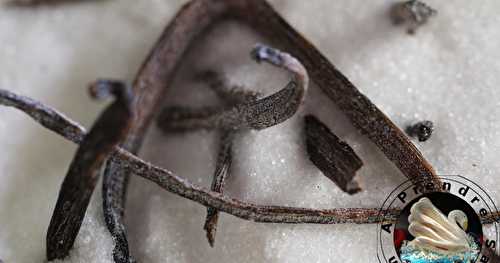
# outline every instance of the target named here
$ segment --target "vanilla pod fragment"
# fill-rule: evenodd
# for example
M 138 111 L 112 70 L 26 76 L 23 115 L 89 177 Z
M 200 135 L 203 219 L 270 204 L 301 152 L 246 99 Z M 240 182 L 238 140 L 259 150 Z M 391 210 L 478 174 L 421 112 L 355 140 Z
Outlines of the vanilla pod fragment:
M 233 142 L 234 132 L 226 130 L 221 132 L 220 139 L 220 144 L 218 156 L 215 170 L 211 188 L 212 191 L 220 193 L 223 193 L 225 185 L 225 181 L 229 174 L 232 162 L 232 146 Z M 215 237 L 219 213 L 215 208 L 208 207 L 207 210 L 207 215 L 204 227 L 205 231 L 206 229 L 207 236 L 210 246 L 214 247 Z
M 306 142 L 307 150 L 310 159 L 323 173 L 327 177 L 340 187 L 343 191 L 352 194 L 358 193 L 361 189 L 357 181 L 354 180 L 356 173 L 363 165 L 362 161 L 348 144 L 341 140 L 324 124 L 312 115 L 307 115 L 305 118 Z

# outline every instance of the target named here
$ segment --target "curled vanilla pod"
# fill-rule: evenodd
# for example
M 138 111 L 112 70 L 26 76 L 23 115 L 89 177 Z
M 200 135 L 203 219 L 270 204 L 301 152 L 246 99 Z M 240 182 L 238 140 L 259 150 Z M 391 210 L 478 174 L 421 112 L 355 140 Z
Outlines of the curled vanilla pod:
M 157 121 L 160 128 L 166 132 L 179 132 L 200 129 L 217 129 L 221 131 L 219 152 L 211 190 L 222 194 L 232 161 L 231 151 L 233 138 L 235 133 L 246 129 L 264 129 L 283 122 L 295 114 L 302 104 L 308 84 L 308 74 L 300 62 L 289 54 L 267 46 L 258 44 L 251 52 L 251 56 L 258 62 L 265 61 L 275 66 L 283 68 L 292 73 L 292 79 L 286 87 L 271 95 L 261 99 L 257 99 L 257 94 L 229 87 L 227 80 L 212 72 L 206 72 L 202 78 L 224 103 L 222 107 L 209 107 L 191 108 L 175 106 L 167 107 L 161 112 Z M 208 208 L 206 221 L 204 226 L 210 246 L 214 245 L 218 216 L 218 211 L 213 208 Z
M 267 62 L 275 66 L 280 67 L 292 73 L 292 79 L 286 86 L 277 92 L 261 99 L 254 99 L 241 102 L 228 107 L 219 108 L 213 107 L 206 107 L 199 109 L 192 109 L 180 107 L 167 107 L 161 112 L 158 120 L 158 124 L 160 128 L 166 131 L 181 131 L 197 129 L 215 129 L 217 128 L 238 130 L 245 129 L 264 129 L 278 124 L 293 116 L 303 102 L 305 93 L 307 89 L 309 80 L 306 70 L 299 61 L 289 54 L 264 45 L 257 45 L 251 52 L 252 57 L 258 62 Z
M 101 114 L 89 132 L 82 140 L 62 184 L 46 236 L 47 260 L 61 259 L 67 256 L 77 236 L 92 194 L 95 188 L 102 166 L 117 145 L 125 138 L 133 118 L 132 99 L 130 87 L 120 82 L 116 81 L 100 80 L 91 85 L 89 90 L 92 97 L 99 99 L 111 96 L 115 97 L 115 101 Z
M 307 115 L 305 118 L 306 145 L 309 158 L 316 167 L 327 177 L 331 180 L 345 192 L 350 194 L 354 194 L 362 190 L 359 184 L 354 178 L 358 170 L 362 167 L 363 163 L 350 146 L 339 138 L 323 123 L 318 119 L 312 115 Z

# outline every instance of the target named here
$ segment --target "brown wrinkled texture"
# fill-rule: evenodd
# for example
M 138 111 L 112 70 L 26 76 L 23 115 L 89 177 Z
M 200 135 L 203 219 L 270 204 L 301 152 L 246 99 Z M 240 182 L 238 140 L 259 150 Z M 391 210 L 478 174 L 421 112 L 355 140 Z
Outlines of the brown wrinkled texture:
M 375 223 L 379 223 L 381 218 L 377 214 L 384 214 L 387 220 L 391 219 L 395 220 L 399 214 L 400 210 L 379 211 L 379 208 L 347 208 L 325 209 L 313 209 L 292 207 L 274 206 L 265 206 L 244 202 L 237 199 L 230 198 L 220 194 L 195 185 L 188 181 L 164 169 L 148 163 L 120 147 L 115 147 L 110 159 L 120 165 L 124 171 L 128 172 L 133 175 L 139 176 L 148 179 L 168 191 L 197 202 L 208 207 L 213 207 L 227 213 L 241 218 L 258 222 L 283 223 L 321 223 L 325 224 L 348 223 L 356 223 L 360 224 Z M 46 120 L 48 124 L 44 126 L 53 131 L 51 127 L 64 127 L 68 124 L 68 129 L 76 130 L 80 136 L 84 136 L 85 130 L 79 126 L 73 126 L 74 121 L 68 119 L 56 111 L 53 111 L 56 115 L 52 118 Z M 480 218 L 482 223 L 488 224 L 500 221 L 500 214 L 497 212 Z M 43 107 L 38 108 L 37 113 L 41 113 L 50 108 L 38 102 L 35 102 Z M 72 134 L 68 134 L 62 133 L 61 135 L 69 141 Z M 59 118 L 65 118 L 64 124 L 60 125 Z M 2 103 L 2 99 L 3 90 L 0 90 L 0 103 Z
M 303 63 L 311 78 L 339 107 L 358 130 L 378 146 L 381 150 L 402 172 L 405 176 L 415 182 L 420 182 L 422 178 L 437 182 L 433 185 L 440 185 L 432 167 L 398 127 L 361 93 L 308 41 L 296 31 L 264 0 L 196 0 L 187 4 L 180 10 L 169 24 L 145 61 L 137 76 L 134 87 L 138 98 L 138 120 L 135 124 L 130 135 L 130 140 L 134 140 L 133 144 L 138 148 L 146 130 L 159 107 L 180 63 L 191 46 L 212 26 L 218 22 L 227 19 L 235 19 L 248 25 L 287 51 Z
M 265 0 L 195 0 L 183 7 L 165 30 L 138 73 L 134 86 L 134 93 L 137 98 L 137 119 L 133 124 L 124 147 L 134 152 L 139 149 L 145 132 L 159 108 L 165 92 L 169 86 L 184 55 L 196 40 L 211 26 L 224 19 L 236 19 L 252 27 L 300 60 L 305 66 L 314 82 L 335 102 L 357 129 L 375 143 L 382 151 L 408 178 L 417 181 L 422 178 L 437 181 L 432 167 L 401 131 L 374 105 L 362 94 L 309 42 L 305 39 L 281 18 Z M 197 187 L 193 188 L 183 180 L 160 168 L 149 165 L 124 150 L 118 150 L 108 164 L 119 168 L 121 172 L 110 170 L 111 181 L 119 185 L 120 193 L 125 193 L 127 172 L 136 173 L 154 180 L 161 186 L 180 195 L 243 218 L 266 222 L 271 220 L 298 223 L 373 222 L 377 221 L 376 209 L 341 209 L 318 212 L 314 210 L 302 209 L 298 211 L 288 208 L 273 207 L 269 209 L 262 207 L 248 207 L 252 212 L 246 211 L 246 203 L 235 203 L 229 199 Z M 130 162 L 122 160 L 125 152 L 137 166 L 124 165 Z M 124 204 L 124 194 L 120 194 L 115 197 L 122 199 L 109 204 Z M 117 213 L 115 223 L 122 224 L 120 213 Z M 157 175 L 143 174 L 142 171 L 153 172 Z M 61 126 L 56 122 L 45 127 Z M 245 209 L 232 209 L 235 204 Z M 119 206 L 115 211 L 122 211 Z M 289 214 L 283 215 L 284 210 Z
M 302 104 L 308 85 L 308 76 L 303 66 L 298 60 L 288 54 L 264 45 L 258 45 L 251 51 L 251 55 L 258 63 L 265 61 L 275 66 L 283 68 L 292 73 L 292 79 L 286 87 L 273 94 L 259 100 L 255 93 L 239 90 L 235 87 L 229 87 L 227 79 L 214 72 L 205 72 L 198 77 L 208 82 L 209 86 L 223 102 L 223 106 L 211 107 L 190 108 L 175 106 L 164 108 L 160 114 L 157 121 L 159 128 L 166 132 L 180 132 L 199 129 L 219 129 L 221 133 L 221 144 L 212 186 L 212 191 L 222 193 L 231 163 L 232 138 L 236 132 L 251 129 L 261 130 L 276 125 L 285 121 L 295 114 Z M 212 208 L 207 208 L 207 217 L 204 228 L 207 232 L 207 236 L 210 246 L 214 245 L 218 216 L 218 212 Z
M 92 194 L 97 182 L 101 168 L 105 161 L 118 143 L 125 138 L 133 118 L 133 114 L 131 106 L 131 97 L 127 87 L 122 84 L 116 83 L 106 83 L 98 82 L 94 87 L 101 85 L 106 89 L 114 89 L 110 92 L 117 98 L 100 116 L 94 124 L 89 133 L 84 136 L 70 166 L 67 174 L 61 186 L 57 201 L 50 223 L 47 233 L 47 258 L 49 261 L 55 259 L 61 259 L 67 256 L 71 248 L 78 233 L 90 200 Z M 77 128 L 68 129 L 75 132 Z M 98 86 L 97 89 L 103 88 Z
M 336 184 L 345 192 L 353 195 L 362 190 L 357 181 L 353 180 L 356 173 L 363 165 L 362 161 L 348 144 L 342 141 L 323 123 L 315 117 L 308 114 L 305 118 L 306 145 L 309 158 L 315 166 L 323 172 L 323 174 Z
M 356 223 L 360 224 L 380 222 L 379 212 L 386 214 L 386 219 L 395 219 L 400 211 L 397 210 L 381 211 L 377 208 L 347 208 L 325 209 L 314 209 L 280 206 L 265 206 L 241 201 L 237 199 L 227 197 L 222 194 L 208 190 L 202 187 L 193 184 L 187 180 L 177 176 L 171 172 L 148 163 L 122 148 L 115 146 L 112 154 L 108 161 L 115 163 L 120 166 L 123 171 L 133 175 L 142 177 L 155 183 L 165 190 L 197 202 L 208 207 L 212 207 L 240 218 L 257 222 L 280 223 L 320 223 L 325 224 L 348 223 Z M 72 129 L 77 130 L 80 135 L 84 137 L 85 131 L 82 127 L 72 126 L 74 122 L 56 112 L 56 117 L 46 120 L 50 123 L 45 127 L 58 127 L 61 123 L 57 123 L 59 118 L 67 119 L 63 125 L 69 125 L 68 129 Z M 69 140 L 70 134 L 62 134 L 62 136 Z M 43 106 L 37 110 L 43 112 L 47 107 Z
M 226 179 L 229 174 L 232 162 L 232 149 L 234 133 L 233 131 L 223 130 L 225 131 L 221 131 L 220 138 L 220 143 L 216 166 L 212 183 L 211 190 L 222 194 L 224 190 L 225 184 Z M 207 233 L 207 237 L 209 244 L 213 247 L 214 245 L 218 219 L 218 212 L 216 209 L 209 207 L 207 210 L 207 215 L 204 227 Z

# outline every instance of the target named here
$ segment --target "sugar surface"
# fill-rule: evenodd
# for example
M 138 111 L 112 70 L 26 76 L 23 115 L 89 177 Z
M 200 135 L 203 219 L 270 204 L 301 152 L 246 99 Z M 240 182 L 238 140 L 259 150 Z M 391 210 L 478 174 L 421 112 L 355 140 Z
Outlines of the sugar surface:
M 500 92 L 497 86 L 500 81 L 498 14 L 499 2 L 492 0 L 477 3 L 464 0 L 452 2 L 427 1 L 439 11 L 439 15 L 414 36 L 405 35 L 404 29 L 392 26 L 386 16 L 389 3 L 385 1 L 277 1 L 271 1 L 280 13 L 315 44 L 341 71 L 400 127 L 417 120 L 428 119 L 435 122 L 436 132 L 430 140 L 416 145 L 441 174 L 462 174 L 486 187 L 496 201 L 500 190 L 495 183 L 496 173 L 500 168 L 496 158 L 500 145 L 498 120 Z M 86 94 L 85 84 L 98 77 L 114 77 L 130 80 L 164 26 L 184 1 L 142 1 L 122 0 L 60 6 L 55 8 L 43 7 L 30 10 L 0 8 L 0 87 L 33 97 L 54 106 L 88 127 L 105 104 L 93 103 Z M 375 207 L 381 205 L 386 193 L 404 179 L 401 175 L 368 140 L 359 135 L 336 108 L 317 87 L 312 85 L 304 109 L 287 122 L 260 132 L 241 132 L 235 140 L 234 165 L 227 187 L 227 194 L 250 202 L 323 208 L 344 207 Z M 221 214 L 215 248 L 209 248 L 202 227 L 205 214 L 204 207 L 163 191 L 145 180 L 132 178 L 126 217 L 133 254 L 142 262 L 235 262 L 321 262 L 372 262 L 375 254 L 375 226 L 343 225 L 328 226 L 260 224 L 244 221 L 225 214 Z M 61 182 L 76 147 L 38 126 L 22 114 L 11 109 L 0 108 L 0 144 L 5 151 L 0 157 L 0 258 L 7 262 L 39 262 L 44 259 L 45 233 Z M 247 54 L 255 42 L 266 42 L 235 23 L 226 23 L 216 28 L 189 56 L 168 95 L 165 105 L 200 105 L 216 103 L 214 97 L 203 84 L 191 80 L 194 70 L 213 69 L 225 72 L 233 83 L 268 94 L 286 85 L 287 75 L 271 66 L 254 64 Z M 304 149 L 301 118 L 308 112 L 314 113 L 355 149 L 365 163 L 358 176 L 365 190 L 354 196 L 344 194 L 308 161 Z M 152 127 L 140 156 L 201 185 L 209 187 L 214 166 L 216 141 L 214 132 L 197 132 L 181 135 L 166 135 Z M 111 262 L 112 241 L 103 224 L 100 190 L 94 194 L 81 231 L 69 258 L 62 262 Z

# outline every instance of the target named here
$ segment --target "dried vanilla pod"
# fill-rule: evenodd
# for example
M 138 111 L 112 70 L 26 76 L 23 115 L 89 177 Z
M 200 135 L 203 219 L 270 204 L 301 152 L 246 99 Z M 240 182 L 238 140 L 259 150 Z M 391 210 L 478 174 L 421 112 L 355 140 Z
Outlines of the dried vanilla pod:
M 193 130 L 204 129 L 208 130 L 213 129 L 218 124 L 214 122 L 214 116 L 222 112 L 224 108 L 208 106 L 196 108 L 177 106 L 171 106 L 169 107 L 165 107 L 160 113 L 156 121 L 159 128 L 166 132 L 184 132 Z
M 166 131 L 170 131 L 174 130 L 181 131 L 196 129 L 213 129 L 217 128 L 238 130 L 243 129 L 256 129 L 258 130 L 270 127 L 280 123 L 291 117 L 296 112 L 303 101 L 305 93 L 307 89 L 309 79 L 306 71 L 299 61 L 287 53 L 262 45 L 257 45 L 251 52 L 253 58 L 259 62 L 264 61 L 278 67 L 281 67 L 292 73 L 292 79 L 284 88 L 273 94 L 261 99 L 254 100 L 249 96 L 252 100 L 244 100 L 229 107 L 213 108 L 188 109 L 180 107 L 167 107 L 161 112 L 158 120 L 158 124 L 160 128 Z
M 212 91 L 216 93 L 217 97 L 222 100 L 222 103 L 227 106 L 237 105 L 238 104 L 257 100 L 257 98 L 262 95 L 257 92 L 249 90 L 245 90 L 244 87 L 230 84 L 228 79 L 224 75 L 214 71 L 209 70 L 199 73 L 194 77 L 198 80 L 207 83 Z
M 133 119 L 132 100 L 131 89 L 126 85 L 117 81 L 100 80 L 91 85 L 89 90 L 92 97 L 99 99 L 111 96 L 115 97 L 115 101 L 101 114 L 89 132 L 82 140 L 60 189 L 58 198 L 47 233 L 47 260 L 61 259 L 67 256 L 78 233 L 88 205 L 101 171 L 102 166 L 114 149 L 125 137 Z
M 217 22 L 229 19 L 234 19 L 250 27 L 256 32 L 292 52 L 304 65 L 307 69 L 311 78 L 339 108 L 344 113 L 355 128 L 372 141 L 403 174 L 417 184 L 421 182 L 421 178 L 432 180 L 436 182 L 440 181 L 431 165 L 398 127 L 363 94 L 309 41 L 283 18 L 266 0 L 193 0 L 180 9 L 165 29 L 142 65 L 134 82 L 134 90 L 137 95 L 137 104 L 141 111 L 127 141 L 131 141 L 135 146 L 134 150 L 140 148 L 141 142 L 156 110 L 160 106 L 167 91 L 171 86 L 176 70 L 193 44 Z M 364 217 L 366 213 L 358 213 L 356 209 L 343 211 L 353 217 Z M 198 195 L 188 196 L 183 196 L 199 202 L 203 202 Z M 218 209 L 236 216 L 237 211 L 231 208 L 227 210 Z M 317 222 L 315 218 L 301 218 L 301 222 Z M 279 214 L 271 219 L 279 221 Z M 259 219 L 263 219 L 264 214 L 259 212 Z M 179 189 L 164 188 L 173 192 Z M 141 171 L 135 175 L 147 175 Z M 333 220 L 325 220 L 324 222 L 340 222 Z M 367 221 L 376 220 L 376 218 L 371 218 Z M 289 217 L 286 221 L 292 221 Z M 317 215 L 322 217 L 327 215 Z
M 124 148 L 117 147 L 114 154 L 115 164 L 126 173 L 143 177 L 156 183 L 164 189 L 183 197 L 244 219 L 259 222 L 290 223 L 367 223 L 379 222 L 377 208 L 365 209 L 356 208 L 321 210 L 288 207 L 264 206 L 244 202 L 224 196 L 197 186 L 166 170 L 148 163 L 132 154 L 139 148 L 145 131 L 149 125 L 155 110 L 161 103 L 178 66 L 194 41 L 217 21 L 233 18 L 251 27 L 256 31 L 293 53 L 307 68 L 313 80 L 340 109 L 360 132 L 373 141 L 392 162 L 409 178 L 418 183 L 420 178 L 429 178 L 438 181 L 433 168 L 394 123 L 386 116 L 365 96 L 315 47 L 290 25 L 264 0 L 194 0 L 185 5 L 177 14 L 166 29 L 141 67 L 134 83 L 134 90 L 137 95 L 137 105 L 141 110 L 125 144 Z M 46 114 L 43 121 L 33 114 L 29 115 L 47 128 L 78 144 L 78 139 L 65 131 L 56 129 L 64 126 L 77 132 L 83 138 L 85 130 L 57 112 L 48 112 L 48 106 L 40 104 L 41 108 L 35 108 L 33 112 Z M 499 216 L 495 214 L 485 220 L 494 221 Z M 125 185 L 128 180 L 116 180 Z M 391 211 L 387 213 L 396 215 L 398 211 Z
M 305 118 L 306 145 L 309 158 L 317 168 L 321 170 L 325 176 L 331 180 L 345 192 L 353 195 L 362 190 L 357 181 L 353 180 L 357 171 L 362 167 L 363 163 L 350 146 L 339 138 L 322 122 L 312 115 L 307 115 Z
M 119 147 L 114 147 L 113 162 L 130 175 L 139 176 L 156 184 L 167 191 L 196 202 L 207 207 L 212 207 L 245 220 L 264 223 L 323 224 L 339 224 L 343 223 L 366 224 L 394 221 L 399 215 L 401 211 L 397 209 L 379 211 L 381 208 L 349 208 L 315 209 L 296 207 L 260 205 L 231 198 L 196 185 L 185 179 L 165 169 L 150 164 L 124 149 Z M 4 104 L 3 96 L 8 93 L 0 89 L 0 105 L 9 106 L 13 104 L 37 104 L 36 113 L 46 116 L 43 126 L 54 132 L 60 127 L 66 127 L 60 135 L 71 142 L 74 134 L 65 131 L 77 131 L 78 136 L 84 137 L 86 131 L 80 125 L 53 109 L 35 100 L 19 95 L 12 97 L 15 102 Z M 490 224 L 500 221 L 500 213 L 492 213 L 481 217 L 481 223 Z M 27 108 L 16 108 L 33 117 Z M 41 119 L 33 118 L 37 122 L 42 124 Z M 384 215 L 383 219 L 380 214 Z
M 9 91 L 0 89 L 0 105 L 13 107 L 23 111 L 40 124 L 50 130 L 67 138 L 75 143 L 79 143 L 83 140 L 83 136 L 80 132 L 83 127 L 67 118 L 64 114 L 60 113 L 54 109 L 43 104 L 28 97 L 19 95 Z
M 117 157 L 113 155 L 108 160 L 103 175 L 102 186 L 103 212 L 106 225 L 112 237 L 115 244 L 113 251 L 113 258 L 115 263 L 134 263 L 135 261 L 132 257 L 129 250 L 127 237 L 125 227 L 123 220 L 125 209 L 125 205 L 127 189 L 130 174 L 112 160 Z M 121 145 L 125 148 L 132 148 L 125 145 Z
M 232 149 L 233 139 L 235 132 L 231 130 L 222 130 L 220 136 L 219 151 L 216 166 L 212 183 L 211 188 L 212 191 L 220 193 L 223 193 L 225 185 L 225 180 L 229 174 L 232 162 Z M 209 207 L 207 210 L 207 215 L 204 227 L 205 231 L 206 229 L 207 236 L 210 246 L 214 246 L 216 232 L 219 213 L 215 208 Z
M 262 129 L 273 126 L 282 122 L 293 116 L 303 102 L 308 83 L 307 72 L 300 62 L 287 53 L 262 45 L 257 45 L 251 52 L 252 57 L 258 62 L 265 61 L 289 71 L 293 74 L 292 80 L 286 87 L 275 93 L 262 99 L 256 99 L 258 94 L 229 86 L 227 79 L 214 72 L 208 71 L 198 76 L 199 79 L 207 82 L 211 88 L 223 102 L 223 106 L 217 107 L 208 107 L 192 108 L 173 106 L 164 108 L 157 119 L 158 127 L 165 132 L 179 132 L 200 129 L 220 129 L 220 148 L 213 180 L 211 190 L 217 192 L 222 193 L 231 164 L 231 151 L 234 134 L 238 131 L 249 129 Z M 218 211 L 213 208 L 207 208 L 207 217 L 204 227 L 207 232 L 207 236 L 210 246 L 214 245 L 218 216 Z

